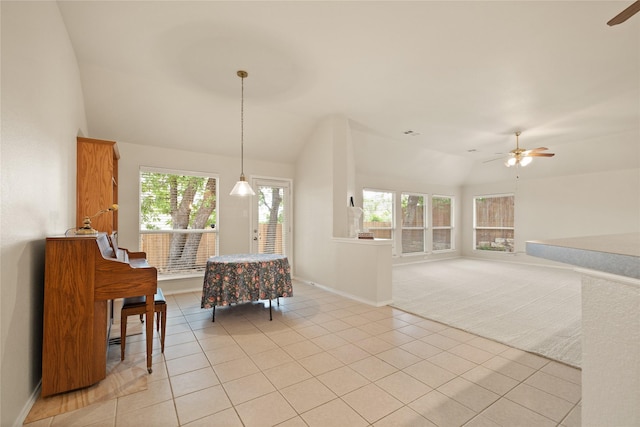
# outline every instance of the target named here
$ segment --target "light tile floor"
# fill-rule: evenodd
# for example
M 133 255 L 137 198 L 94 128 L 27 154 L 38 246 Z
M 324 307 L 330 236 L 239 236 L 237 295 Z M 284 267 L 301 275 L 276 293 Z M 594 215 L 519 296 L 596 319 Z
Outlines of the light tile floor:
M 200 310 L 200 293 L 193 292 L 168 296 L 168 319 L 165 353 L 161 355 L 157 336 L 154 353 L 154 371 L 148 378 L 148 390 L 99 403 L 26 425 L 31 427 L 52 426 L 275 426 L 377 426 L 537 426 L 580 426 L 581 370 L 389 307 L 369 306 L 296 281 L 293 297 L 281 299 L 279 307 L 273 301 L 273 321 L 269 321 L 268 302 L 249 303 L 216 309 L 216 323 L 211 322 L 211 310 Z M 127 357 L 144 356 L 144 335 L 135 335 L 127 339 Z M 119 346 L 111 345 L 108 357 L 119 357 Z

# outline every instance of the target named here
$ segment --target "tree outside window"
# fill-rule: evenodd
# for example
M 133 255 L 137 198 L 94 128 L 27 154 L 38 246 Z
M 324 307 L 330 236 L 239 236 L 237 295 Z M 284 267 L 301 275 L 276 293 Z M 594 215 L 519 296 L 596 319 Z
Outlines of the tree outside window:
M 373 233 L 375 238 L 386 239 L 393 239 L 394 209 L 393 210 L 394 198 L 394 193 L 390 192 L 370 190 L 363 190 L 363 227 Z
M 285 222 L 284 187 L 262 186 L 258 186 L 258 206 L 259 242 L 258 253 L 282 254 L 286 253 L 285 243 L 286 241 L 285 235 L 286 231 L 283 226 Z
M 206 260 L 217 253 L 217 232 L 216 228 L 217 208 L 217 178 L 203 175 L 142 169 L 140 173 L 140 249 L 147 253 L 147 258 L 150 264 L 157 267 L 160 275 L 191 274 L 202 272 L 206 264 Z
M 424 203 L 425 199 L 424 195 L 410 194 L 403 193 L 401 197 L 402 221 L 401 225 L 402 233 L 402 254 L 424 252 L 425 250 L 425 235 L 426 227 Z

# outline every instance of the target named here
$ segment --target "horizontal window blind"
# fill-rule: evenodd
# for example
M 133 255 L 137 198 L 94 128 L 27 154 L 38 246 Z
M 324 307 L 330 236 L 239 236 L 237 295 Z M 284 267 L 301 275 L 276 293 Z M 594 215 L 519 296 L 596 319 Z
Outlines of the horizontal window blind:
M 401 224 L 402 231 L 401 235 L 402 241 L 402 254 L 425 252 L 425 233 L 426 229 L 425 210 L 425 197 L 422 195 L 402 193 L 401 198 L 402 215 Z
M 142 168 L 140 174 L 140 250 L 146 252 L 148 262 L 157 268 L 159 275 L 186 275 L 199 274 L 204 270 L 208 257 L 218 254 L 217 211 L 217 177 L 198 173 Z

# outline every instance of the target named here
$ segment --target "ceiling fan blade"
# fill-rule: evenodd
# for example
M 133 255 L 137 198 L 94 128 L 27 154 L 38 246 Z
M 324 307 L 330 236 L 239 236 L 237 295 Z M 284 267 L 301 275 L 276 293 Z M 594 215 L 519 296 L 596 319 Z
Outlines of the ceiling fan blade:
M 539 148 L 535 148 L 527 151 L 531 152 L 544 151 L 549 149 L 546 147 L 537 147 Z
M 637 0 L 624 10 L 613 18 L 607 22 L 607 25 L 612 26 L 620 24 L 624 22 L 635 14 L 640 11 L 640 0 Z
M 483 163 L 488 163 L 493 162 L 499 160 L 503 160 L 505 159 L 504 155 L 503 157 L 495 158 L 483 161 Z
M 526 155 L 526 156 L 533 157 L 552 157 L 556 154 L 554 153 L 544 153 L 536 152 L 532 152 L 527 154 Z

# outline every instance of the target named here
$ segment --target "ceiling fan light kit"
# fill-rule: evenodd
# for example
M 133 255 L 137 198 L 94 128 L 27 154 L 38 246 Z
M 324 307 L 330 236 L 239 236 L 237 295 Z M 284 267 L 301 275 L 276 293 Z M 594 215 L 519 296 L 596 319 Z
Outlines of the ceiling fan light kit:
M 508 159 L 504 164 L 508 167 L 516 166 L 520 166 L 524 167 L 531 163 L 532 159 L 531 157 L 519 157 L 513 156 Z
M 529 150 L 519 147 L 519 137 L 521 134 L 520 130 L 515 133 L 516 137 L 516 148 L 509 153 L 510 157 L 506 160 L 505 165 L 508 167 L 519 166 L 524 167 L 531 163 L 533 159 L 532 157 L 552 157 L 556 154 L 552 153 L 542 153 L 549 149 L 545 147 L 540 147 Z

